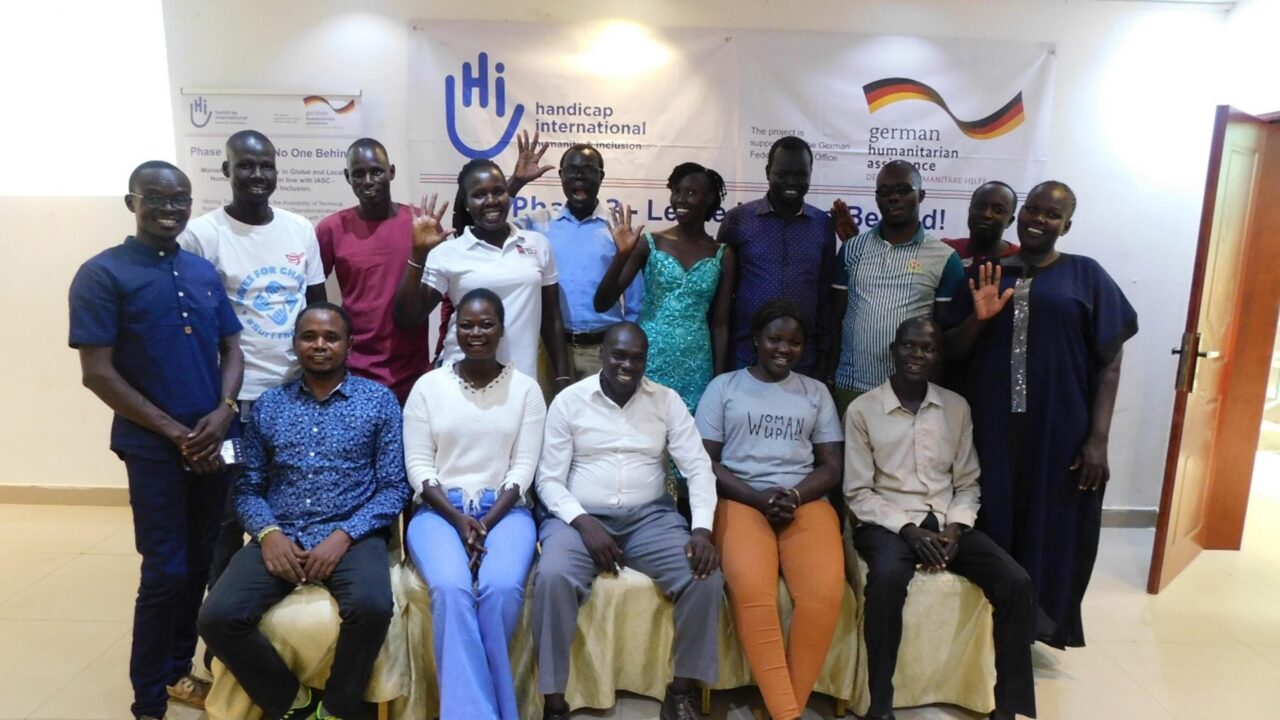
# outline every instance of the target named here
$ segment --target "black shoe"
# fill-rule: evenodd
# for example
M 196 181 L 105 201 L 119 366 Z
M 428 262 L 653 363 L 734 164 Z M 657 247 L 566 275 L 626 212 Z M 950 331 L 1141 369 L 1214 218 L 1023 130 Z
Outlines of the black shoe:
M 570 720 L 570 716 L 571 710 L 567 707 L 562 711 L 554 711 L 544 706 L 544 710 L 542 716 L 543 720 Z
M 660 720 L 700 720 L 700 716 L 695 699 L 695 691 L 690 691 L 686 693 L 674 693 L 668 685 L 661 707 Z
M 321 694 L 318 690 L 311 688 L 307 688 L 310 694 L 308 702 L 304 707 L 292 708 L 283 715 L 281 720 L 313 720 L 316 716 L 321 700 Z
M 895 714 L 891 711 L 887 713 L 875 715 L 869 714 L 864 716 L 864 720 L 896 720 Z

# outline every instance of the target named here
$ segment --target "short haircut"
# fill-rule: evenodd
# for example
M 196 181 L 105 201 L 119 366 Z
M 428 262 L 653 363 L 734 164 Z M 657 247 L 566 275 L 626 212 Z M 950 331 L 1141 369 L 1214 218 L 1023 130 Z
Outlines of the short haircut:
M 149 160 L 140 164 L 131 172 L 128 182 L 128 191 L 133 192 L 142 175 L 147 171 L 156 170 L 170 170 L 176 172 L 185 180 L 190 181 L 182 170 L 173 164 L 162 160 Z
M 1073 216 L 1077 205 L 1077 199 L 1073 190 L 1065 182 L 1054 180 L 1048 180 L 1035 185 L 1028 194 L 1028 197 L 1042 188 L 1047 189 L 1060 189 L 1068 196 L 1070 201 L 1069 210 Z
M 898 343 L 909 329 L 918 326 L 922 326 L 932 328 L 937 334 L 940 341 L 942 334 L 941 326 L 935 319 L 928 315 L 920 315 L 907 318 L 900 323 L 895 333 L 894 340 L 894 344 Z
M 466 208 L 466 196 L 464 185 L 467 176 L 480 169 L 492 169 L 505 178 L 500 167 L 492 160 L 481 158 L 476 158 L 467 162 L 460 171 L 457 180 L 458 186 L 454 204 L 454 211 L 452 217 L 452 227 L 459 235 L 466 228 L 474 224 L 474 219 Z
M 806 315 L 798 303 L 789 299 L 775 299 L 766 303 L 755 312 L 751 320 L 751 331 L 753 336 L 757 336 L 771 323 L 778 319 L 789 318 L 795 320 L 800 327 L 806 339 L 810 336 L 810 326 Z
M 1000 180 L 990 180 L 980 185 L 974 192 L 974 196 L 985 187 L 993 185 L 1004 188 L 1011 194 L 1013 201 L 1010 211 L 1012 213 L 1016 212 L 1018 201 L 1018 197 L 1017 193 L 1012 186 L 1005 182 Z
M 722 207 L 723 202 L 727 195 L 725 183 L 722 177 L 718 172 L 694 162 L 687 162 L 676 166 L 669 177 L 666 186 L 669 190 L 674 191 L 683 179 L 691 175 L 700 173 L 705 175 L 710 183 L 714 200 L 713 205 L 708 208 L 706 219 L 710 219 L 716 211 Z
M 251 129 L 245 129 L 232 134 L 226 141 L 225 146 L 228 156 L 233 146 L 253 140 L 258 141 L 273 148 L 274 150 L 274 145 L 266 135 L 259 131 Z
M 605 329 L 602 341 L 602 345 L 606 345 L 619 334 L 625 331 L 631 330 L 639 334 L 647 346 L 648 342 L 647 334 L 640 325 L 630 321 L 619 321 L 609 326 Z
M 803 152 L 807 154 L 811 166 L 813 162 L 813 154 L 811 148 L 807 142 L 801 138 L 794 136 L 785 136 L 775 141 L 770 148 L 767 159 L 767 165 L 772 165 L 776 153 L 780 150 L 792 152 Z
M 562 169 L 566 158 L 572 154 L 589 152 L 594 154 L 599 160 L 599 166 L 602 171 L 604 168 L 604 162 L 603 157 L 598 148 L 589 143 L 579 143 L 571 146 L 562 153 L 559 164 Z
M 319 301 L 306 305 L 296 318 L 294 328 L 294 337 L 296 338 L 299 327 L 304 317 L 311 313 L 321 311 L 327 311 L 332 312 L 339 316 L 342 321 L 346 334 L 347 338 L 351 338 L 353 334 L 353 326 L 350 318 L 347 312 L 339 305 L 329 301 Z
M 471 303 L 476 302 L 483 302 L 489 304 L 494 311 L 498 319 L 500 326 L 505 327 L 505 310 L 503 302 L 499 296 L 494 292 L 486 288 L 476 288 L 466 293 L 457 304 L 456 308 L 456 312 L 460 312 L 462 308 Z
M 900 159 L 895 159 L 887 163 L 882 167 L 880 172 L 894 168 L 904 168 L 908 170 L 916 190 L 922 189 L 922 177 L 917 167 L 912 163 L 906 160 Z M 878 183 L 878 175 L 877 177 L 877 185 Z
M 348 159 L 355 150 L 367 148 L 382 153 L 383 156 L 389 158 L 389 156 L 384 145 L 379 141 L 375 139 L 367 137 L 362 137 L 352 142 L 347 149 L 346 155 Z

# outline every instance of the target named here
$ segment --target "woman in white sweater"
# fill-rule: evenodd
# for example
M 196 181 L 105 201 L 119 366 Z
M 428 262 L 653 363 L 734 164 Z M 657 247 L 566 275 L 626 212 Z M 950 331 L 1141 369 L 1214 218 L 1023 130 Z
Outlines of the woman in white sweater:
M 423 376 L 412 389 L 404 409 L 404 444 L 407 471 L 418 505 L 407 531 L 407 551 L 430 589 L 434 649 L 441 697 L 440 718 L 447 720 L 472 716 L 519 720 L 507 648 L 519 616 L 536 540 L 536 527 L 523 498 L 539 461 L 546 408 L 539 387 L 532 378 L 495 359 L 503 332 L 504 310 L 500 297 L 485 288 L 467 292 L 456 308 L 456 340 L 464 358 Z

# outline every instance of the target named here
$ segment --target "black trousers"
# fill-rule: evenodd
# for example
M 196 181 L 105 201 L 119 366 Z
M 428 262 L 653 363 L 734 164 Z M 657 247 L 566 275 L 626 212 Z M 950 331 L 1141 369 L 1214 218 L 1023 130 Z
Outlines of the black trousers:
M 289 709 L 300 687 L 297 679 L 257 626 L 265 612 L 295 589 L 290 583 L 273 575 L 266 569 L 259 544 L 252 542 L 237 553 L 204 603 L 198 622 L 200 633 L 215 656 L 224 662 L 256 705 L 260 706 L 269 720 L 282 717 Z M 376 534 L 353 543 L 324 584 L 337 600 L 341 622 L 334 660 L 324 695 L 325 706 L 332 714 L 352 720 L 372 717 L 374 708 L 362 699 L 376 658 L 384 641 L 394 608 L 385 537 Z
M 1025 570 L 983 532 L 974 530 L 962 534 L 957 555 L 948 565 L 947 570 L 972 581 L 982 589 L 993 608 L 996 684 L 994 691 L 997 709 L 1031 717 L 1035 716 L 1034 681 L 1031 658 L 1034 625 L 1032 584 Z M 897 534 L 878 526 L 864 524 L 854 530 L 854 545 L 868 566 L 864 603 L 864 633 L 868 654 L 868 678 L 871 701 L 869 715 L 885 714 L 893 709 L 893 678 L 902 632 L 902 612 L 909 584 L 915 573 L 918 560 L 905 541 Z

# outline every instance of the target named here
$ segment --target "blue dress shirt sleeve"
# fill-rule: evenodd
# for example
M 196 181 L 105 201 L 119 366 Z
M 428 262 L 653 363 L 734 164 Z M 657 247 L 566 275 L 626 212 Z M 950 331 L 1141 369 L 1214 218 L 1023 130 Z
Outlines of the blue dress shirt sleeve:
M 69 292 L 70 322 L 69 345 L 74 348 L 82 346 L 114 346 L 118 336 L 119 304 L 120 298 L 109 272 L 101 265 L 92 260 L 81 266 L 74 279 Z
M 234 487 L 234 501 L 236 512 L 245 531 L 255 538 L 261 530 L 277 523 L 267 497 L 268 488 L 267 471 L 269 461 L 260 421 L 262 404 L 258 402 L 253 405 L 251 422 L 246 425 L 242 440 L 242 449 L 244 457 L 244 467 Z
M 378 393 L 378 417 L 379 429 L 376 441 L 374 475 L 375 491 L 369 501 L 359 506 L 352 515 L 341 527 L 353 540 L 358 540 L 375 531 L 388 527 L 405 508 L 411 495 L 411 489 L 407 481 L 404 456 L 402 423 L 399 405 L 391 392 Z

